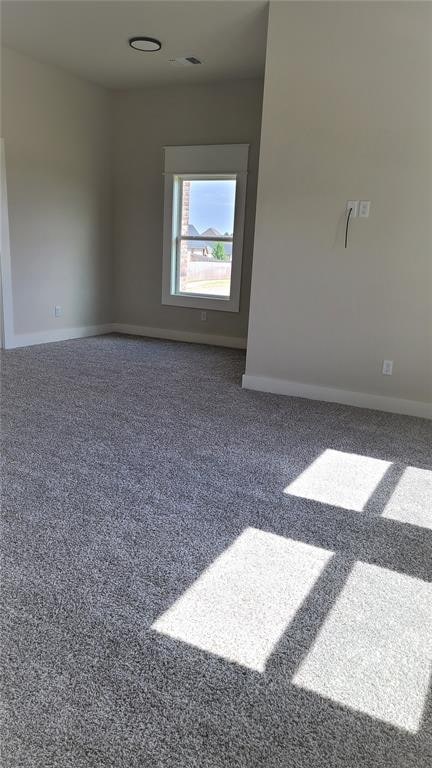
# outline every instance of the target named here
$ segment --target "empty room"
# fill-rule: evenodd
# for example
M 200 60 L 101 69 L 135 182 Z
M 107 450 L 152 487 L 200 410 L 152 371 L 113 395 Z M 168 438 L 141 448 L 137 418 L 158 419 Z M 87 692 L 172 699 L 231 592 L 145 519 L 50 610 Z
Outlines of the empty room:
M 432 764 L 432 2 L 369 0 L 3 0 L 1 7 L 1 289 L 0 764 L 6 768 L 429 768 Z

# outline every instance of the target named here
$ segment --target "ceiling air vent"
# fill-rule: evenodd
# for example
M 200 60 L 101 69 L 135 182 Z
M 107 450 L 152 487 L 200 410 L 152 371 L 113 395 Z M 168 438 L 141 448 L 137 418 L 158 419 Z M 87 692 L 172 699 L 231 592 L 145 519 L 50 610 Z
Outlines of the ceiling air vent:
M 179 66 L 183 66 L 198 65 L 202 64 L 203 62 L 194 56 L 189 56 L 185 57 L 181 57 L 169 60 L 171 64 Z

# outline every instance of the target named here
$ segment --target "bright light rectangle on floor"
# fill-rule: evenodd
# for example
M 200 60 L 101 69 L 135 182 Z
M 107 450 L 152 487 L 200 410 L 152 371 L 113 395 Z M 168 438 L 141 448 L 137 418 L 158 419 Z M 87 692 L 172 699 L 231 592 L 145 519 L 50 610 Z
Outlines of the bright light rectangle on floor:
M 154 622 L 151 629 L 259 672 L 264 672 L 266 662 L 286 628 L 332 556 L 332 552 L 253 528 L 248 528 L 212 564 L 174 604 Z
M 426 582 L 372 565 L 356 563 L 341 594 L 329 614 L 314 644 L 294 677 L 294 684 L 355 710 L 408 731 L 416 732 L 419 728 L 427 695 L 432 657 L 432 586 Z
M 391 466 L 391 462 L 360 455 L 327 449 L 289 485 L 284 490 L 285 494 L 305 498 L 356 511 L 362 511 L 370 497 L 387 470 Z
M 405 470 L 384 510 L 383 517 L 426 528 L 432 529 L 432 471 L 408 466 Z

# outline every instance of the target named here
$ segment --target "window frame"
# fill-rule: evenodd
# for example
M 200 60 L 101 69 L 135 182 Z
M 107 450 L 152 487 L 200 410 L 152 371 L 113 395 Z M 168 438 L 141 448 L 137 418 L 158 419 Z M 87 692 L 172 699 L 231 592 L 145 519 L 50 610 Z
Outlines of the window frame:
M 164 217 L 162 288 L 162 304 L 167 305 L 230 312 L 239 312 L 241 283 L 246 196 L 248 155 L 249 145 L 213 145 L 197 147 L 165 147 Z M 209 179 L 236 179 L 236 189 L 234 219 L 234 230 L 232 240 L 230 297 L 182 293 L 176 290 L 177 282 L 178 245 L 181 237 L 188 240 L 193 239 L 181 235 L 181 197 L 179 200 L 179 188 L 182 180 Z M 225 237 L 219 237 L 214 241 L 223 241 Z

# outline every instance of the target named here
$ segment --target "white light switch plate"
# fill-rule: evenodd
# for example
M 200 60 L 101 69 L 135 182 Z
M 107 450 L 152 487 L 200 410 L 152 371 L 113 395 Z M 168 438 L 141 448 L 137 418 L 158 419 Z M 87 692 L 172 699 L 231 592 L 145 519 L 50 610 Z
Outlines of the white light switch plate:
M 370 201 L 360 201 L 359 206 L 359 217 L 361 217 L 365 218 L 369 217 L 370 209 Z
M 347 201 L 346 207 L 347 213 L 351 207 L 352 210 L 351 217 L 354 218 L 358 216 L 358 213 L 359 201 L 354 201 L 350 200 L 352 201 Z

